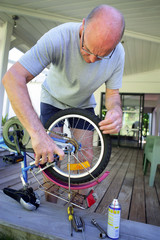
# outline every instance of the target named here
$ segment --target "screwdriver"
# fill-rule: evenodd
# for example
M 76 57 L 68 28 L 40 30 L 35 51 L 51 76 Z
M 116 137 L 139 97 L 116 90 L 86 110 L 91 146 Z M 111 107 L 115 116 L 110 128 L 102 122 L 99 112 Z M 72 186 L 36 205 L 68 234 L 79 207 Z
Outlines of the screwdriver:
M 73 227 L 72 223 L 73 219 L 73 206 L 69 206 L 67 210 L 68 214 L 68 219 L 71 223 L 71 236 L 73 236 Z

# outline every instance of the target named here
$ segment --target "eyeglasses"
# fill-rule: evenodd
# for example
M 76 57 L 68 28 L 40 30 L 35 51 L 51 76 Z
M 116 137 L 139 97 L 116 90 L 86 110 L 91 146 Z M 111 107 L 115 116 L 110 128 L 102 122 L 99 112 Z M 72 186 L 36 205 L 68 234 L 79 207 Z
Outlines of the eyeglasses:
M 82 50 L 86 52 L 87 54 L 92 55 L 93 55 L 98 59 L 110 59 L 112 56 L 116 48 L 113 49 L 109 55 L 105 56 L 102 57 L 102 56 L 95 55 L 96 54 L 92 53 L 88 50 L 84 49 L 84 35 L 85 29 L 83 30 L 82 41 Z

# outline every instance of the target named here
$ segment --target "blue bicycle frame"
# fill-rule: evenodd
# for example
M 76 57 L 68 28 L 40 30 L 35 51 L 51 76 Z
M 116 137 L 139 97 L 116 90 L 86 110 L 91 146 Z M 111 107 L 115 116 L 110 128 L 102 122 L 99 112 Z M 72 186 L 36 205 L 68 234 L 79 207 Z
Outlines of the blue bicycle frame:
M 39 167 L 34 164 L 33 164 L 29 166 L 27 164 L 27 156 L 26 152 L 22 152 L 22 153 L 24 157 L 23 162 L 21 164 L 22 176 L 21 181 L 22 179 L 22 184 L 24 185 L 28 185 L 28 170 L 34 170 L 32 169 Z M 71 154 L 69 153 L 75 152 L 75 146 L 72 145 L 74 144 L 69 143 L 64 139 L 56 138 L 52 137 L 52 138 L 57 145 L 58 146 L 62 148 L 65 154 Z M 54 164 L 56 163 L 52 163 L 47 167 L 49 167 Z M 80 150 L 81 146 L 79 143 L 79 148 Z M 56 158 L 56 155 L 55 156 Z

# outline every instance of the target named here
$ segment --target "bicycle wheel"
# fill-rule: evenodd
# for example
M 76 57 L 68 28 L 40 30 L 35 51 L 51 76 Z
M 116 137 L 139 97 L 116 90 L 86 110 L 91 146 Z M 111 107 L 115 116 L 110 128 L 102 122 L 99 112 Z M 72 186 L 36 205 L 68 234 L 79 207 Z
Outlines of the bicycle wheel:
M 30 138 L 28 133 L 19 120 L 15 115 L 14 117 L 10 118 L 5 124 L 3 128 L 3 137 L 4 141 L 9 148 L 15 150 L 24 151 L 26 150 L 26 147 L 29 142 Z M 31 149 L 27 149 L 29 151 L 33 152 L 33 150 Z
M 75 184 L 79 184 L 92 181 L 96 178 L 103 172 L 107 165 L 110 158 L 111 150 L 111 140 L 109 135 L 103 135 L 98 126 L 100 119 L 96 116 L 90 112 L 82 109 L 71 108 L 71 109 L 62 110 L 50 118 L 45 127 L 49 131 L 47 131 L 50 136 L 53 137 L 53 131 L 57 133 L 56 137 L 59 141 L 63 141 L 67 139 L 67 144 L 74 146 L 74 151 L 65 155 L 64 159 L 54 166 L 44 170 L 45 174 L 48 175 L 50 179 L 54 178 L 59 179 L 63 182 L 68 182 L 68 178 L 70 178 L 70 183 Z

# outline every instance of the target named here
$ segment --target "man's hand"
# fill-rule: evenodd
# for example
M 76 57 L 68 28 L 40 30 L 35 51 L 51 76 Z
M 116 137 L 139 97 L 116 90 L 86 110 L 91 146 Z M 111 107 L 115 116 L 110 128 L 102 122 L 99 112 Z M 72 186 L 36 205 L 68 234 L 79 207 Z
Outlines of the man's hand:
M 104 134 L 114 134 L 119 132 L 122 126 L 122 115 L 120 111 L 117 111 L 116 107 L 115 109 L 112 109 L 108 111 L 106 115 L 104 120 L 103 120 L 99 123 L 100 129 L 103 133 Z
M 114 134 L 119 132 L 122 126 L 122 115 L 121 102 L 118 89 L 106 89 L 106 93 L 105 100 L 106 109 L 108 110 L 104 120 L 99 123 L 100 129 L 103 133 L 104 134 Z
M 54 158 L 54 156 L 52 155 L 56 154 L 59 156 L 60 160 L 62 160 L 64 156 L 64 154 L 63 150 L 58 147 L 51 138 L 46 132 L 42 132 L 44 133 L 38 133 L 31 137 L 32 145 L 33 148 L 36 156 L 35 159 L 35 165 L 39 166 L 38 165 L 38 164 L 41 158 L 41 162 L 39 163 L 43 164 L 47 162 L 53 162 Z

